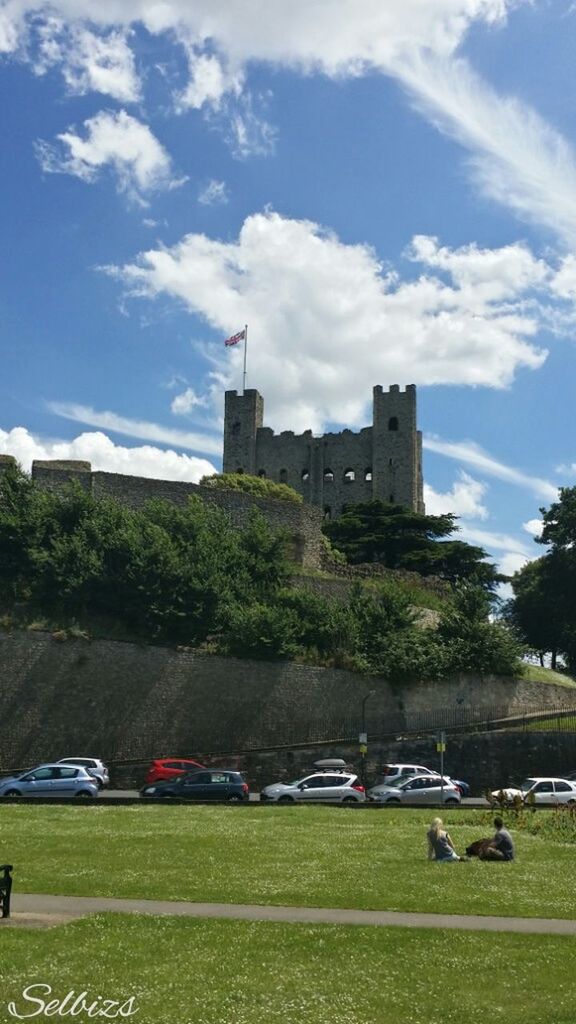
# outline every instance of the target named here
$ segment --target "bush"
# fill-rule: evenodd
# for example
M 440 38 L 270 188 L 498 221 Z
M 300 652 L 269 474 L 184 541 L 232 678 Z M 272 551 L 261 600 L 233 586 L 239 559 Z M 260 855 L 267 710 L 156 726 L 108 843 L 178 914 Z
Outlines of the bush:
M 242 473 L 224 473 L 201 477 L 200 486 L 216 489 L 235 490 L 254 495 L 258 497 L 302 503 L 304 498 L 292 488 L 286 484 L 274 482 L 265 478 Z

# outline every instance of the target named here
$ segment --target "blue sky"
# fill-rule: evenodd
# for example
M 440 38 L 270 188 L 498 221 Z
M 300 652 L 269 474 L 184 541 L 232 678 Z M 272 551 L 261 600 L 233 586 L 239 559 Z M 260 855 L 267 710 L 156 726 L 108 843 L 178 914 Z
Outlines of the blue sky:
M 0 0 L 3 268 L 1 282 L 0 452 L 15 454 L 27 469 L 33 457 L 85 458 L 97 469 L 195 481 L 220 465 L 223 391 L 242 384 L 242 346 L 225 350 L 223 340 L 249 323 L 248 384 L 264 394 L 266 424 L 277 429 L 358 429 L 370 422 L 372 385 L 417 383 L 428 511 L 458 513 L 463 538 L 484 546 L 508 573 L 542 552 L 533 539 L 541 506 L 551 504 L 559 486 L 572 486 L 576 470 L 572 402 L 576 363 L 576 210 L 575 5 L 547 0 L 218 0 L 54 0 Z

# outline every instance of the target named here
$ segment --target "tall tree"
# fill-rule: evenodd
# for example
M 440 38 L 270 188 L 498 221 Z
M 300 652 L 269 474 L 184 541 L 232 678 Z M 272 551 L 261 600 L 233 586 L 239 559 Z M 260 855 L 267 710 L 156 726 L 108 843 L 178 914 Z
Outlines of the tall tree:
M 486 561 L 487 555 L 483 549 L 455 539 L 445 539 L 458 529 L 455 514 L 433 516 L 415 512 L 401 505 L 387 504 L 378 499 L 350 506 L 338 519 L 324 523 L 324 531 L 333 545 L 345 554 L 350 563 L 377 562 L 393 569 L 402 568 L 418 572 L 423 575 L 437 575 L 451 582 L 471 581 L 490 590 L 504 578 L 498 574 L 495 566 Z

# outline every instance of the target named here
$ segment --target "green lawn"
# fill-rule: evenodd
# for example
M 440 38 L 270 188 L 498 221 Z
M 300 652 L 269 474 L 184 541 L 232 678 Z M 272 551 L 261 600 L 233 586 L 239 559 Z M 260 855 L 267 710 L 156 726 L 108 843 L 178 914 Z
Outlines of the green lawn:
M 38 1007 L 21 999 L 24 987 L 37 982 L 52 986 L 52 998 L 62 1000 L 69 990 L 122 1001 L 134 995 L 137 1024 L 358 1024 L 481 1024 L 499 1018 L 510 1024 L 573 1024 L 576 1001 L 576 947 L 572 939 L 562 937 L 337 926 L 317 926 L 100 915 L 49 931 L 4 929 L 0 939 L 0 1022 L 14 1024 L 6 1006 L 13 1000 L 19 1013 Z
M 368 810 L 316 807 L 138 806 L 124 807 L 20 805 L 10 803 L 0 806 L 0 863 L 7 859 L 15 865 L 15 891 L 202 901 L 349 907 L 392 910 L 534 916 L 569 918 L 576 917 L 576 891 L 573 883 L 575 845 L 517 831 L 518 859 L 514 864 L 465 863 L 446 865 L 429 864 L 425 857 L 425 831 L 433 812 L 380 809 Z M 491 832 L 489 815 L 480 811 L 455 811 L 444 815 L 461 853 L 469 841 Z M 537 822 L 544 822 L 547 812 L 538 811 Z
M 576 688 L 576 680 L 565 674 L 543 667 L 537 665 L 525 664 L 523 678 L 529 681 L 538 682 L 549 683 L 570 688 Z

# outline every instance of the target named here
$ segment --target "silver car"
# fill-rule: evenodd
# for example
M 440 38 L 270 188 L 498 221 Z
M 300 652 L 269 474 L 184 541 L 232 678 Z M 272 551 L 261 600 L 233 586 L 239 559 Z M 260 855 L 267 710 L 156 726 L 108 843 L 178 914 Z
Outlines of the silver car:
M 374 787 L 368 791 L 368 797 L 371 801 L 390 804 L 408 804 L 416 806 L 435 805 L 443 804 L 448 806 L 460 804 L 461 800 L 461 793 L 457 786 L 447 777 L 428 775 L 422 775 L 406 778 L 400 778 L 387 785 L 381 785 Z
M 357 775 L 350 772 L 337 771 L 316 771 L 289 783 L 279 783 L 270 785 L 261 790 L 260 801 L 287 803 L 310 801 L 323 802 L 353 803 L 364 802 L 366 798 L 365 790 Z
M 10 798 L 25 797 L 76 797 L 93 798 L 98 796 L 99 788 L 96 780 L 84 767 L 59 764 L 45 764 L 16 776 L 0 779 L 0 797 Z
M 64 764 L 73 765 L 85 768 L 96 780 L 100 788 L 109 786 L 109 776 L 108 767 L 99 759 L 87 757 L 66 757 L 59 759 L 58 764 Z

